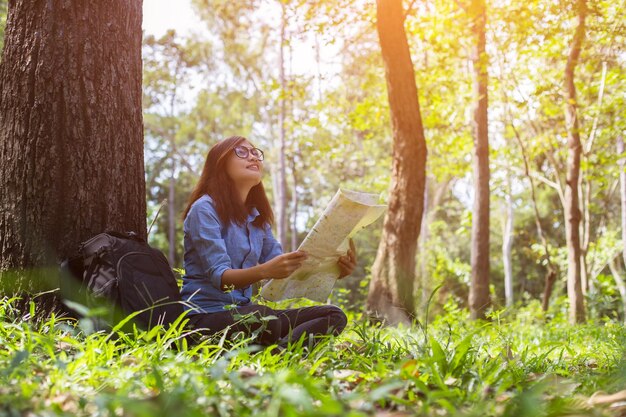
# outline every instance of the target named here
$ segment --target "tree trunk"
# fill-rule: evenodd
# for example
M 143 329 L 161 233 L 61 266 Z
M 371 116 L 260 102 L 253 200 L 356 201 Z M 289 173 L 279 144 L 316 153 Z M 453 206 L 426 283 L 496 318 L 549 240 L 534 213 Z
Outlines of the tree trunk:
M 425 312 L 428 307 L 428 301 L 430 297 L 430 284 L 428 275 L 428 252 L 426 249 L 429 237 L 429 225 L 430 227 L 429 217 L 432 212 L 431 197 L 431 184 L 436 181 L 426 176 L 425 182 L 424 199 L 424 208 L 422 214 L 422 221 L 420 226 L 420 230 L 418 242 L 418 247 L 419 255 L 417 259 L 417 280 L 418 285 L 417 292 L 419 294 L 417 302 L 417 308 Z
M 616 258 L 609 261 L 609 267 L 615 281 L 617 289 L 620 294 L 622 305 L 622 322 L 626 324 L 626 284 L 621 276 L 617 266 L 617 258 Z
M 417 282 L 419 283 L 418 294 L 418 309 L 425 312 L 432 294 L 433 288 L 431 277 L 428 274 L 429 252 L 426 248 L 428 247 L 430 236 L 430 226 L 433 221 L 444 198 L 450 187 L 451 180 L 447 179 L 439 183 L 433 178 L 426 177 L 426 182 L 424 200 L 424 207 L 418 245 L 419 256 L 418 257 L 418 267 L 417 269 L 419 274 Z
M 584 199 L 582 225 L 583 241 L 581 251 L 581 260 L 582 288 L 583 294 L 591 293 L 595 293 L 594 277 L 591 276 L 591 272 L 587 260 L 587 256 L 591 239 L 591 186 L 592 180 L 587 176 L 580 183 L 582 189 L 584 185 Z M 583 159 L 587 162 L 592 149 L 596 134 L 598 122 L 601 112 L 606 81 L 607 63 L 605 60 L 602 64 L 602 71 L 597 103 L 597 112 L 594 118 L 588 140 L 583 146 Z
M 7 13 L 7 6 L 8 8 L 7 0 L 0 0 L 0 55 L 3 48 L 4 43 L 5 21 Z M 0 62 L 1 60 L 1 55 L 0 57 Z
M 564 75 L 566 98 L 566 119 L 568 139 L 568 152 L 565 197 L 566 240 L 568 249 L 568 264 L 567 287 L 570 306 L 569 311 L 569 319 L 571 323 L 585 322 L 585 311 L 581 280 L 581 253 L 580 230 L 581 212 L 579 206 L 579 191 L 580 161 L 582 153 L 578 118 L 577 114 L 578 108 L 576 100 L 576 88 L 574 82 L 574 73 L 580 55 L 582 43 L 585 35 L 585 20 L 587 12 L 586 0 L 577 0 L 578 25 L 572 43 Z
M 298 182 L 297 170 L 295 164 L 295 154 L 291 159 L 291 167 L 293 183 L 292 204 L 293 215 L 291 225 L 291 251 L 296 251 L 298 246 L 298 233 L 297 229 L 298 215 L 298 196 L 296 190 L 297 190 Z M 296 150 L 296 154 L 298 153 Z
M 277 210 L 277 237 L 283 248 L 287 248 L 287 231 L 288 227 L 287 204 L 286 165 L 286 132 L 285 128 L 286 110 L 286 87 L 284 50 L 286 41 L 286 6 L 281 2 L 282 11 L 280 39 L 279 64 L 279 73 L 281 89 L 280 99 L 279 128 L 279 159 L 277 179 L 278 190 L 276 194 L 279 200 L 276 202 Z
M 583 175 L 579 175 L 579 192 L 581 219 L 579 224 L 580 236 L 580 258 L 581 280 L 581 290 L 584 297 L 593 289 L 590 280 L 587 262 L 587 254 L 589 246 L 591 225 L 590 220 L 591 181 L 583 178 Z M 581 160 L 585 158 L 584 147 L 582 147 Z
M 547 267 L 544 282 L 544 289 L 542 301 L 542 307 L 543 311 L 547 311 L 549 306 L 549 302 L 553 291 L 553 287 L 557 277 L 557 270 L 552 262 L 548 242 L 543 232 L 537 200 L 535 185 L 533 177 L 530 172 L 529 158 L 525 147 L 519 132 L 514 125 L 510 112 L 510 107 L 504 94 L 509 125 L 514 132 L 514 136 L 520 148 L 524 165 L 524 174 L 527 178 L 530 184 L 531 198 L 533 209 L 536 229 L 544 250 L 544 257 Z M 559 187 L 556 192 L 559 192 Z
M 513 286 L 513 282 L 512 261 L 511 257 L 512 249 L 514 226 L 513 228 L 513 219 L 514 215 L 511 179 L 507 173 L 507 193 L 505 197 L 505 224 L 503 230 L 503 240 L 502 247 L 504 270 L 505 280 L 505 302 L 507 307 L 511 307 L 514 303 Z
M 171 145 L 172 152 L 171 165 L 171 172 L 168 193 L 168 256 L 170 265 L 174 266 L 176 261 L 176 245 L 177 247 L 176 238 L 176 211 L 175 200 L 176 178 L 175 174 L 176 170 L 175 147 L 174 141 L 172 138 Z
M 551 297 L 553 290 L 555 281 L 556 283 L 557 274 L 556 270 L 549 265 L 545 274 L 544 281 L 544 291 L 542 297 L 542 309 L 544 312 L 548 312 Z
M 51 267 L 74 252 L 79 242 L 106 229 L 131 230 L 146 238 L 146 215 L 141 96 L 141 40 L 142 4 L 141 0 L 89 1 L 37 1 L 15 0 L 10 5 L 3 55 L 0 65 L 0 217 L 0 269 L 7 278 L 11 272 L 16 291 L 37 291 L 45 284 L 57 286 L 55 282 L 29 282 L 24 270 Z M 46 274 L 35 274 L 32 279 L 45 279 Z
M 489 176 L 488 107 L 488 57 L 485 50 L 486 38 L 485 34 L 486 26 L 486 8 L 484 0 L 473 0 L 471 10 L 472 26 L 475 38 L 475 47 L 472 59 L 473 63 L 474 83 L 474 111 L 473 130 L 475 146 L 475 152 L 473 160 L 474 170 L 474 186 L 475 194 L 473 207 L 472 228 L 471 259 L 471 284 L 469 298 L 469 302 L 471 317 L 475 319 L 485 319 L 485 313 L 490 304 L 489 287 L 490 274 L 489 243 L 490 236 L 489 226 L 490 222 L 489 215 L 490 198 L 489 185 Z
M 372 280 L 370 285 L 367 303 L 367 310 L 387 319 L 389 323 L 408 322 L 414 314 L 414 289 L 417 241 L 419 234 L 424 206 L 425 170 L 427 152 L 414 73 L 404 26 L 404 14 L 401 0 L 377 0 L 377 28 L 384 63 L 393 134 L 393 157 L 391 181 L 388 209 L 384 222 L 381 240 L 372 270 Z

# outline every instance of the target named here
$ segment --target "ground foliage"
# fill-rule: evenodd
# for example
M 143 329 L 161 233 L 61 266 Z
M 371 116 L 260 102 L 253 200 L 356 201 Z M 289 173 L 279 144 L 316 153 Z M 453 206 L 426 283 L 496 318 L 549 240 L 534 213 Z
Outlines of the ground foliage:
M 254 346 L 253 341 L 241 338 L 229 342 L 219 335 L 194 345 L 187 343 L 181 325 L 171 330 L 135 331 L 132 335 L 115 332 L 90 333 L 88 320 L 77 323 L 61 316 L 37 320 L 34 315 L 19 316 L 12 300 L 3 299 L 0 306 L 0 416 L 115 416 L 208 416 L 401 416 L 424 415 L 464 416 L 504 416 L 617 415 L 619 403 L 608 406 L 591 406 L 601 389 L 611 393 L 621 390 L 626 380 L 623 346 L 626 340 L 624 326 L 608 320 L 574 327 L 567 325 L 565 302 L 556 303 L 546 316 L 535 302 L 517 311 L 503 311 L 492 314 L 490 322 L 471 322 L 466 311 L 449 302 L 445 313 L 428 323 L 416 323 L 410 328 L 387 328 L 367 321 L 358 313 L 350 313 L 350 325 L 338 339 L 326 340 L 309 350 L 307 340 L 282 351 Z

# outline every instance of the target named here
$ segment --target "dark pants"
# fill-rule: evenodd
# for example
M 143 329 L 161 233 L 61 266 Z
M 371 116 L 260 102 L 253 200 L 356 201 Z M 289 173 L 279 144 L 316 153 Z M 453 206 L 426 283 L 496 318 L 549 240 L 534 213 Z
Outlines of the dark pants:
M 232 334 L 242 331 L 249 336 L 256 331 L 260 331 L 257 341 L 261 344 L 266 345 L 277 344 L 282 345 L 299 340 L 301 336 L 310 334 L 314 336 L 327 335 L 337 335 L 341 333 L 347 324 L 347 317 L 340 308 L 332 305 L 323 305 L 296 309 L 274 310 L 265 306 L 251 304 L 226 311 L 213 313 L 197 314 L 189 316 L 191 326 L 205 334 L 213 334 L 229 327 Z M 273 315 L 277 318 L 269 318 Z

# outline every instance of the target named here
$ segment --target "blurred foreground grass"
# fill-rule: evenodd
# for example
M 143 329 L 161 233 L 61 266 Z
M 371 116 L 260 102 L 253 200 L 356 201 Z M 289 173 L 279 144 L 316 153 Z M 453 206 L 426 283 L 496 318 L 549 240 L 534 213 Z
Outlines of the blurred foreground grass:
M 605 401 L 606 395 L 626 390 L 626 367 L 624 359 L 625 330 L 622 324 L 609 321 L 569 327 L 559 309 L 546 319 L 536 303 L 519 310 L 495 312 L 489 322 L 471 322 L 466 312 L 449 305 L 446 312 L 426 327 L 417 322 L 412 328 L 385 328 L 367 322 L 357 313 L 350 313 L 350 325 L 339 338 L 325 340 L 309 351 L 306 341 L 281 352 L 256 346 L 249 340 L 228 341 L 218 336 L 195 345 L 187 344 L 180 326 L 167 332 L 157 329 L 149 332 L 121 333 L 89 333 L 87 324 L 57 317 L 35 320 L 30 313 L 20 317 L 12 300 L 0 300 L 0 416 L 373 416 L 507 416 L 624 415 L 622 397 Z

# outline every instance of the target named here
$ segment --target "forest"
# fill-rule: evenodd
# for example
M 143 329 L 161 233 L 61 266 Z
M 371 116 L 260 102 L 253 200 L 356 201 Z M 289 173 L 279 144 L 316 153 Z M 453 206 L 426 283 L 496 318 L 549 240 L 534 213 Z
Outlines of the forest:
M 621 416 L 626 414 L 626 177 L 624 146 L 626 127 L 626 21 L 624 0 L 190 0 L 202 28 L 182 34 L 171 28 L 158 36 L 142 32 L 142 0 L 62 1 L 0 0 L 0 416 L 207 416 Z M 388 208 L 384 216 L 354 236 L 358 259 L 354 273 L 336 283 L 327 303 L 342 307 L 349 319 L 345 331 L 314 346 L 304 338 L 280 352 L 254 344 L 254 337 L 227 338 L 225 332 L 189 344 L 183 316 L 170 328 L 96 331 L 90 311 L 79 321 L 58 312 L 56 269 L 82 242 L 103 230 L 134 230 L 165 254 L 179 282 L 184 275 L 183 215 L 210 148 L 233 134 L 243 136 L 265 153 L 265 186 L 274 214 L 273 232 L 285 251 L 295 251 L 338 189 L 375 193 Z M 269 302 L 257 297 L 256 301 L 279 309 L 314 305 L 305 299 Z

